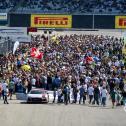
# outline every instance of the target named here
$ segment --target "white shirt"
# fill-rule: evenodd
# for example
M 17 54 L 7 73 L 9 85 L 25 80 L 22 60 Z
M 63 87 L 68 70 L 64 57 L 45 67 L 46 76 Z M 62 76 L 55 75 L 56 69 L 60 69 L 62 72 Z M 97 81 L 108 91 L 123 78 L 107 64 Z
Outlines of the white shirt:
M 13 79 L 15 83 L 18 83 L 19 82 L 19 78 L 17 77 L 16 77 Z
M 111 61 L 109 63 L 108 61 L 109 68 L 112 64 L 112 62 Z
M 58 96 L 60 96 L 62 94 L 62 90 L 60 89 L 58 89 L 57 94 L 58 92 Z
M 2 83 L 2 90 L 6 91 L 7 87 L 7 83 Z
M 94 95 L 94 88 L 93 87 L 89 87 L 88 90 L 88 94 L 90 95 Z
M 126 91 L 126 83 L 124 86 L 124 91 Z
M 115 65 L 117 68 L 120 64 L 120 62 L 118 61 L 117 62 L 116 60 Z
M 87 91 L 87 84 L 84 84 L 84 89 L 86 93 Z
M 32 78 L 31 83 L 33 85 L 35 85 L 36 81 L 36 79 L 34 78 Z
M 99 87 L 100 94 L 102 94 L 103 87 Z
M 85 79 L 85 83 L 88 83 L 91 79 L 91 77 L 87 76 Z
M 5 91 L 4 89 L 4 95 L 6 95 L 10 92 L 9 91 L 7 87 Z
M 103 99 L 103 97 L 107 97 L 107 90 L 106 89 L 102 89 L 101 93 L 102 97 Z

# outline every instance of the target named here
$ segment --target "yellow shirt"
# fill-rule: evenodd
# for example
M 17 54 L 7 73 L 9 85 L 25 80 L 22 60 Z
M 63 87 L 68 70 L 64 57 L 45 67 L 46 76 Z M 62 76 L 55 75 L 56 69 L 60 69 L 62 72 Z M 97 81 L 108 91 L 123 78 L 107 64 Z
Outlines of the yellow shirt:
M 9 79 L 8 80 L 7 78 L 6 83 L 9 84 Z

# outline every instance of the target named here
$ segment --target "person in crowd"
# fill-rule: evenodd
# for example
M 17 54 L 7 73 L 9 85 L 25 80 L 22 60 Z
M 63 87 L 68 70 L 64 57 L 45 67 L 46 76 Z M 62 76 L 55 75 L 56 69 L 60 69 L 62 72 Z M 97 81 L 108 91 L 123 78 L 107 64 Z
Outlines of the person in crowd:
M 73 95 L 74 99 L 73 103 L 75 103 L 76 105 L 77 101 L 78 91 L 77 85 L 74 85 L 73 88 Z
M 68 101 L 69 89 L 68 85 L 66 84 L 64 87 L 63 91 L 64 97 L 64 104 L 67 105 L 68 105 Z
M 47 75 L 47 90 L 52 90 L 52 78 L 49 72 Z
M 57 89 L 55 87 L 53 93 L 54 100 L 53 98 L 53 103 L 55 103 L 57 93 Z
M 102 93 L 103 87 L 106 87 L 104 86 L 101 84 L 100 83 L 99 88 L 100 93 L 99 100 L 99 101 L 102 106 Z
M 68 102 L 71 103 L 71 96 L 70 98 L 71 92 L 71 88 L 69 84 L 67 84 L 68 86 Z
M 94 89 L 92 85 L 90 85 L 88 89 L 89 102 L 90 105 L 92 102 L 92 101 L 94 94 Z
M 94 99 L 92 103 L 93 104 L 95 104 L 96 101 L 97 105 L 99 105 L 99 101 L 100 95 L 99 87 L 96 85 L 95 84 L 94 91 Z
M 2 92 L 2 84 L 0 82 L 0 98 L 1 100 Z
M 63 93 L 61 88 L 59 87 L 57 92 L 58 96 L 58 100 L 57 103 L 62 103 L 63 102 L 62 99 Z
M 2 85 L 2 92 L 3 100 L 5 100 L 5 94 L 7 90 L 7 82 L 6 84 L 5 80 L 3 80 Z M 4 92 L 5 92 L 5 93 L 4 94 Z
M 125 105 L 126 107 L 126 92 L 124 90 L 122 93 L 122 98 L 121 105 Z
M 9 104 L 8 99 L 9 89 L 8 91 L 8 87 L 7 85 L 5 89 L 4 87 L 4 104 Z
M 120 88 L 117 88 L 116 93 L 116 106 L 120 106 L 121 104 L 121 100 L 122 98 L 121 93 L 119 89 Z
M 12 79 L 9 83 L 8 88 L 9 86 L 9 92 L 10 100 L 12 100 L 12 97 L 14 89 L 14 81 Z
M 110 95 L 111 95 L 112 107 L 113 109 L 115 107 L 116 97 L 116 90 L 114 89 L 112 90 Z
M 83 98 L 83 104 L 85 104 L 86 96 L 85 97 L 85 92 L 84 85 L 82 85 L 79 90 L 80 96 L 79 103 L 80 105 Z
M 31 84 L 34 89 L 36 82 L 36 80 L 33 75 L 31 79 Z
M 106 87 L 102 87 L 104 88 L 101 90 L 102 103 L 103 107 L 107 106 L 106 105 L 107 95 L 108 93 Z
M 47 88 L 47 75 L 43 74 L 41 77 L 41 82 L 42 86 L 40 86 L 46 90 Z
M 32 87 L 31 83 L 29 82 L 31 81 L 28 81 L 27 92 L 28 90 L 27 94 L 28 93 L 31 91 Z

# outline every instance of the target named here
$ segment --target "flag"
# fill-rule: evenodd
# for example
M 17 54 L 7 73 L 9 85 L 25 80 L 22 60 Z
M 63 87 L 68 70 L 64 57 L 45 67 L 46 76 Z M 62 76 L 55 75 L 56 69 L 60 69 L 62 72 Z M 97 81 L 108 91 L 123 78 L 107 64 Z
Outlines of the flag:
M 87 56 L 85 59 L 87 64 L 89 64 L 93 63 L 94 59 L 90 56 Z
M 31 50 L 30 54 L 32 58 L 33 57 L 39 59 L 41 59 L 43 57 L 43 53 L 38 50 L 37 48 L 33 47 Z
M 126 55 L 126 47 L 123 47 L 122 52 L 122 54 Z
M 56 42 L 54 43 L 59 44 L 60 41 L 59 40 L 57 36 L 55 35 L 51 37 L 52 42 Z
M 14 44 L 13 51 L 13 53 L 14 55 L 16 50 L 19 46 L 19 41 L 16 41 Z
M 55 35 L 51 37 L 51 40 L 56 41 L 57 37 L 57 35 L 56 37 Z

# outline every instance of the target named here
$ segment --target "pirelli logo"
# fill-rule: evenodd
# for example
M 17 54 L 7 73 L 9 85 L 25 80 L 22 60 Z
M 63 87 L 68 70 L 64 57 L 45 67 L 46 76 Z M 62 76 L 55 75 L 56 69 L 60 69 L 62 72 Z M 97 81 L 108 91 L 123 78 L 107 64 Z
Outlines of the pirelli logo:
M 36 27 L 51 28 L 71 28 L 72 26 L 72 16 L 70 15 L 31 15 L 31 27 Z
M 126 16 L 116 16 L 115 19 L 115 28 L 119 28 L 124 29 L 126 28 Z

